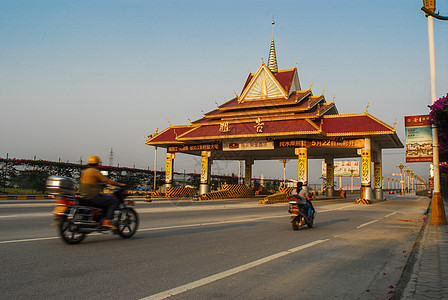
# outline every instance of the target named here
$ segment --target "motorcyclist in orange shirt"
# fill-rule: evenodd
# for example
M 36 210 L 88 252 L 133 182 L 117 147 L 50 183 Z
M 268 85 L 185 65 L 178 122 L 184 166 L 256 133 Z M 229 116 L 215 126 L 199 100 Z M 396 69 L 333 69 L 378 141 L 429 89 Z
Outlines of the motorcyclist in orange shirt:
M 102 224 L 103 227 L 107 227 L 115 230 L 117 229 L 112 222 L 114 210 L 119 204 L 117 199 L 108 195 L 101 194 L 100 191 L 101 183 L 106 183 L 115 186 L 126 186 L 124 184 L 113 181 L 109 179 L 101 173 L 98 167 L 101 162 L 100 158 L 97 156 L 91 156 L 86 160 L 89 167 L 81 173 L 80 186 L 81 197 L 92 203 L 93 205 L 104 209 L 105 215 Z

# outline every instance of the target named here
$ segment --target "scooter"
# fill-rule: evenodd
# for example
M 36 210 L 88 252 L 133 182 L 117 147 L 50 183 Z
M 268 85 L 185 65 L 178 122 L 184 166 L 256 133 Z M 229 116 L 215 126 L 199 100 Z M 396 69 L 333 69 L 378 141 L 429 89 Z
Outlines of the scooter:
M 59 234 L 64 242 L 71 244 L 77 244 L 83 241 L 89 233 L 96 232 L 106 233 L 111 232 L 119 235 L 123 238 L 131 238 L 136 232 L 138 227 L 139 219 L 137 213 L 133 207 L 136 204 L 131 200 L 126 200 L 127 194 L 125 189 L 121 187 L 115 189 L 111 196 L 116 198 L 120 204 L 114 213 L 114 219 L 117 229 L 113 230 L 107 227 L 101 226 L 103 215 L 103 209 L 96 207 L 88 200 L 74 196 L 74 182 L 71 178 L 59 176 L 51 176 L 47 179 L 46 186 L 49 194 L 55 197 L 57 204 L 53 211 L 54 216 L 52 225 L 57 226 Z
M 308 203 L 307 205 L 307 200 L 298 195 L 293 195 L 288 197 L 289 205 L 289 209 L 288 211 L 290 215 L 290 219 L 292 226 L 293 230 L 299 230 L 302 226 L 307 225 L 309 229 L 313 227 L 314 220 L 316 212 L 312 206 Z M 309 212 L 310 209 L 310 214 Z

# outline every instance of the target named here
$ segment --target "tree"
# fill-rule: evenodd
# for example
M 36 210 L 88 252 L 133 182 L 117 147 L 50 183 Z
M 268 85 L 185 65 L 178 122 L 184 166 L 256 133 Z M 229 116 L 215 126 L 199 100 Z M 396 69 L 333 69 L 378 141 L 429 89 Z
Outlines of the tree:
M 439 145 L 439 160 L 442 162 L 448 162 L 448 93 L 446 96 L 441 98 L 434 102 L 434 104 L 430 106 L 431 111 L 429 115 L 431 123 L 437 126 L 438 131 Z M 447 174 L 448 170 L 446 164 L 440 168 L 440 171 Z

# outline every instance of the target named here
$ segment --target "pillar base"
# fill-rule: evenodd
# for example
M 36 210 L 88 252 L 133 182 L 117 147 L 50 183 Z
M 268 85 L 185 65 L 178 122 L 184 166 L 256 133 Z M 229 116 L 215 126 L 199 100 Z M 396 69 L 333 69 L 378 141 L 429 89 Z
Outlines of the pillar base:
M 430 220 L 429 224 L 436 225 L 445 225 L 447 224 L 444 206 L 443 199 L 440 192 L 434 192 L 433 195 L 431 202 L 431 213 Z
M 201 195 L 208 193 L 210 190 L 210 186 L 207 184 L 202 184 L 201 182 L 199 192 L 200 196 Z
M 374 189 L 373 192 L 373 196 L 375 200 L 383 200 L 383 190 L 381 189 Z
M 330 187 L 332 188 L 327 188 L 326 191 L 326 197 L 333 197 L 335 196 L 335 192 L 334 187 Z
M 361 199 L 370 200 L 368 201 L 372 200 L 372 188 L 369 186 L 362 187 L 361 185 L 360 192 L 360 197 Z

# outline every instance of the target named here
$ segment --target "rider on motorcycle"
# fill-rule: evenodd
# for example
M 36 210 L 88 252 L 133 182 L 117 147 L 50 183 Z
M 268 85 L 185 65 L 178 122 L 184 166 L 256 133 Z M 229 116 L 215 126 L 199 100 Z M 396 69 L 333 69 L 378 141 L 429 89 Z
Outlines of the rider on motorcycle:
M 112 224 L 113 215 L 114 211 L 118 205 L 118 200 L 113 197 L 106 195 L 100 193 L 101 183 L 106 183 L 115 186 L 124 186 L 126 185 L 111 180 L 106 177 L 100 172 L 98 167 L 101 162 L 100 158 L 97 156 L 91 156 L 86 160 L 89 167 L 82 172 L 80 180 L 80 187 L 81 197 L 90 201 L 95 206 L 103 208 L 105 212 L 105 214 L 102 226 L 113 229 L 117 229 L 114 224 Z
M 293 191 L 293 194 L 296 194 L 306 201 L 306 205 L 305 206 L 307 210 L 309 216 L 312 216 L 312 212 L 314 211 L 314 208 L 311 201 L 311 198 L 307 190 L 308 189 L 303 189 L 303 186 L 307 187 L 307 182 L 305 182 L 303 183 L 299 181 L 297 184 L 297 187 L 295 191 Z

